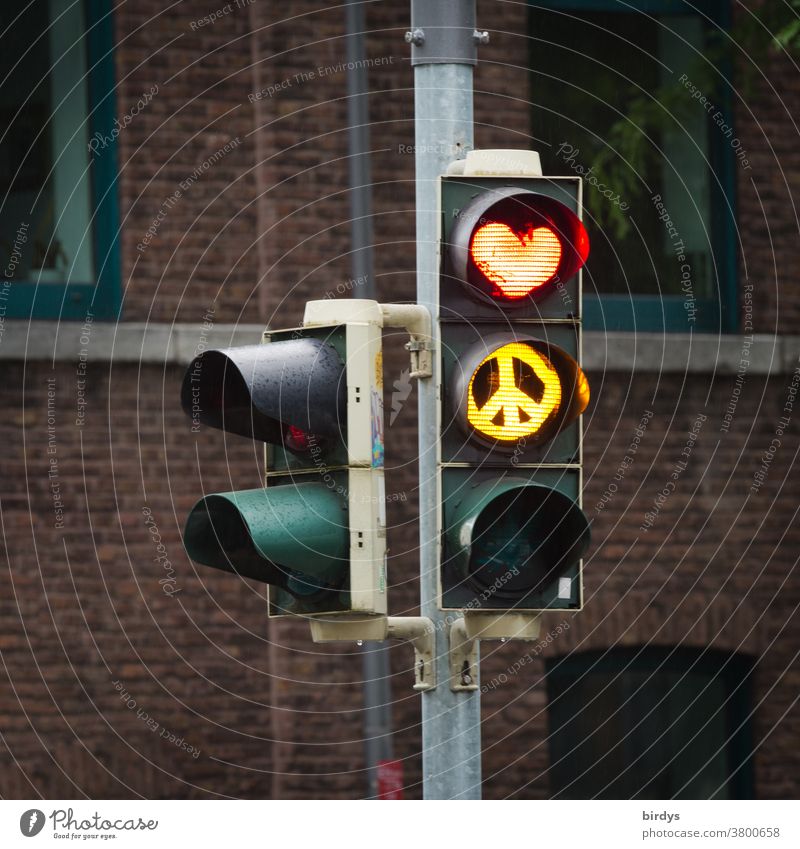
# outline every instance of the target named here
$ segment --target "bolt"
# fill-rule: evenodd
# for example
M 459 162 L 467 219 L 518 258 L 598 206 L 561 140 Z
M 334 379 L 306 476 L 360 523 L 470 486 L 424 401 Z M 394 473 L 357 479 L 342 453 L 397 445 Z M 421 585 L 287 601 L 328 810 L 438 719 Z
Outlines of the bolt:
M 485 45 L 489 43 L 490 39 L 489 33 L 486 31 L 482 31 L 474 30 L 473 34 L 473 38 L 476 44 L 481 45 Z
M 408 43 L 418 47 L 424 45 L 425 37 L 423 30 L 417 27 L 413 32 L 408 30 L 405 34 L 405 41 Z

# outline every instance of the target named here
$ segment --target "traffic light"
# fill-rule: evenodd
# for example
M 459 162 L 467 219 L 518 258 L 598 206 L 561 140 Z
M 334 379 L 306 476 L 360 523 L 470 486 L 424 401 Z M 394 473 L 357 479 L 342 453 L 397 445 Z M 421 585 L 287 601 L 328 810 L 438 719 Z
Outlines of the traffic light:
M 461 172 L 441 178 L 441 253 L 439 301 L 441 413 L 439 481 L 441 496 L 440 608 L 523 613 L 557 609 L 578 610 L 582 605 L 581 559 L 589 543 L 589 524 L 581 508 L 581 416 L 589 402 L 589 386 L 580 366 L 581 338 L 581 268 L 588 257 L 589 243 L 581 218 L 581 180 L 575 177 L 551 178 L 502 174 L 503 167 L 484 168 L 489 153 L 496 162 L 518 163 L 516 152 L 489 151 L 469 153 Z
M 349 614 L 385 616 L 385 510 L 383 457 L 381 324 L 368 310 L 359 316 L 353 310 L 341 321 L 341 302 L 327 301 L 309 303 L 304 327 L 264 333 L 264 344 L 205 351 L 196 357 L 184 376 L 181 392 L 182 408 L 195 422 L 266 443 L 265 487 L 203 496 L 189 513 L 184 532 L 184 545 L 190 557 L 200 563 L 269 584 L 269 615 L 339 616 Z

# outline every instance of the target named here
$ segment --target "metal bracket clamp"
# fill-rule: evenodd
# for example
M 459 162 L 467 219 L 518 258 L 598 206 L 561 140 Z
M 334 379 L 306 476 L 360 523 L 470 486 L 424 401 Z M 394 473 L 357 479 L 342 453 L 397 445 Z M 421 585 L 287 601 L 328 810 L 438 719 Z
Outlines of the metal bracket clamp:
M 380 304 L 384 327 L 397 327 L 406 329 L 411 338 L 405 347 L 411 353 L 411 378 L 428 378 L 432 376 L 432 352 L 435 348 L 432 336 L 432 321 L 430 313 L 426 307 L 415 304 Z
M 312 640 L 316 643 L 343 641 L 376 641 L 381 642 L 387 639 L 397 639 L 410 641 L 415 651 L 414 669 L 415 673 L 415 683 L 412 688 L 419 691 L 431 690 L 436 687 L 435 666 L 435 627 L 433 621 L 426 617 L 404 617 L 368 616 L 361 615 L 330 618 L 309 618 Z
M 476 18 L 476 0 L 411 0 L 411 29 L 405 34 L 405 41 L 411 45 L 411 66 L 429 64 L 477 64 L 477 45 L 488 43 L 488 34 L 475 28 Z
M 415 652 L 415 682 L 412 689 L 419 691 L 426 691 L 434 689 L 436 685 L 435 666 L 435 627 L 433 621 L 427 617 L 388 617 L 388 638 L 409 640 L 412 644 Z
M 478 689 L 478 639 L 468 635 L 464 618 L 459 618 L 452 623 L 449 630 L 450 684 L 451 690 L 455 692 L 473 691 Z
M 426 378 L 432 376 L 432 364 L 431 359 L 432 351 L 435 349 L 432 343 L 413 339 L 403 347 L 411 353 L 411 367 L 409 375 L 410 378 Z
M 466 610 L 463 617 L 452 623 L 449 631 L 450 687 L 454 692 L 476 690 L 478 686 L 478 642 L 482 639 L 499 639 L 503 641 L 510 639 L 535 640 L 540 636 L 540 614 L 535 615 L 509 612 L 496 612 Z
M 382 327 L 402 328 L 408 332 L 411 338 L 406 347 L 411 353 L 411 378 L 432 378 L 432 352 L 435 348 L 432 335 L 432 321 L 430 312 L 426 307 L 416 304 L 381 304 L 374 300 L 360 299 L 332 299 L 307 302 L 303 324 L 307 327 L 353 322 L 373 324 Z

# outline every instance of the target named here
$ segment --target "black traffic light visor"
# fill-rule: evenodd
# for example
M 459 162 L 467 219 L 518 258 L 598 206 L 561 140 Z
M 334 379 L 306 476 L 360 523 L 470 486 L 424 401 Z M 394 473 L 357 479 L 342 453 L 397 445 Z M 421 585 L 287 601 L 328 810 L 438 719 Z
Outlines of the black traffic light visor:
M 283 588 L 296 597 L 304 597 L 345 588 L 349 575 L 348 558 L 349 532 L 344 500 L 321 483 L 310 483 L 208 495 L 196 503 L 188 517 L 184 531 L 184 545 L 191 559 L 199 563 Z
M 344 438 L 346 425 L 346 380 L 344 364 L 333 346 L 312 338 L 301 338 L 264 344 L 205 351 L 194 359 L 184 376 L 181 392 L 181 404 L 185 413 L 206 425 L 243 436 L 275 444 L 285 443 L 287 428 L 292 427 L 306 434 L 324 438 Z

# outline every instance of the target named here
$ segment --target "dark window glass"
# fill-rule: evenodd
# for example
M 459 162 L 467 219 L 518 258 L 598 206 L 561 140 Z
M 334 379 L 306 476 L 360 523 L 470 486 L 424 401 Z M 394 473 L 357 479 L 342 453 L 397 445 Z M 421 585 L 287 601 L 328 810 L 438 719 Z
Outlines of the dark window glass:
M 4 47 L 0 54 L 0 216 L 0 259 L 6 280 L 42 284 L 89 283 L 95 279 L 91 222 L 91 188 L 88 151 L 86 27 L 83 3 L 72 0 L 35 0 L 27 4 L 3 4 L 0 8 L 0 30 Z
M 687 304 L 680 326 L 667 329 L 711 329 L 719 326 L 721 293 L 727 286 L 727 258 L 715 251 L 717 229 L 727 213 L 715 162 L 720 150 L 731 156 L 727 124 L 712 126 L 712 116 L 679 78 L 685 74 L 690 82 L 707 51 L 712 32 L 704 18 L 696 14 L 674 14 L 677 3 L 671 3 L 672 14 L 632 12 L 626 3 L 558 4 L 554 9 L 531 7 L 531 48 L 533 127 L 546 174 L 587 173 L 583 197 L 592 251 L 583 277 L 586 295 L 657 299 Z M 613 128 L 621 121 L 631 121 L 627 145 L 620 145 Z M 724 105 L 713 91 L 703 90 L 716 110 Z M 697 309 L 703 326 L 697 327 Z M 606 7 L 593 11 L 587 5 Z
M 743 656 L 700 650 L 647 648 L 610 650 L 604 653 L 580 653 L 548 661 L 547 683 L 549 704 L 551 796 L 564 798 L 657 799 L 751 798 L 752 792 L 750 717 L 752 697 L 750 689 L 751 661 Z

